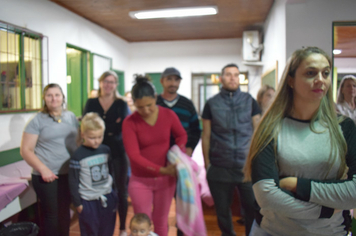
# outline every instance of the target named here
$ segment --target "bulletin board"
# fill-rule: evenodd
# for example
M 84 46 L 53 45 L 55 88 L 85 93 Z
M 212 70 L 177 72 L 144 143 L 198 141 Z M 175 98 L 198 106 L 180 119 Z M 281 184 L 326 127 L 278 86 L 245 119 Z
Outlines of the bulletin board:
M 276 89 L 277 89 L 278 83 L 278 61 L 276 61 L 276 65 L 270 69 L 265 72 L 261 77 L 261 88 L 264 85 L 268 85 Z

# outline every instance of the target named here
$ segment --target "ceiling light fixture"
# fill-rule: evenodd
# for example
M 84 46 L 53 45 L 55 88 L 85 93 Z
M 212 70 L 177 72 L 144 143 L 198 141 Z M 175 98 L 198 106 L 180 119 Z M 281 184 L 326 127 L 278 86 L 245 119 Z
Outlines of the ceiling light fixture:
M 164 18 L 181 17 L 198 16 L 209 15 L 213 15 L 217 14 L 218 10 L 216 6 L 207 6 L 205 7 L 201 7 L 179 8 L 174 8 L 157 10 L 137 11 L 129 12 L 129 14 L 132 18 L 137 19 L 143 19 Z
M 334 49 L 333 51 L 333 55 L 334 54 L 336 55 L 341 54 L 342 50 L 338 49 Z

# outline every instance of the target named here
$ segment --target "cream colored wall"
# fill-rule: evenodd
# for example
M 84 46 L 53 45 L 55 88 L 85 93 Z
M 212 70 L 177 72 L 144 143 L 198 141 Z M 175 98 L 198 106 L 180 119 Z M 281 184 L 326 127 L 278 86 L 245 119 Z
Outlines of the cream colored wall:
M 46 0 L 0 0 L 0 20 L 18 26 L 23 27 L 42 34 L 48 37 L 49 65 L 49 83 L 59 83 L 66 94 L 66 44 L 68 43 L 105 56 L 113 58 L 113 68 L 120 70 L 126 70 L 128 64 L 129 44 L 124 40 L 95 24 L 94 24 L 83 18 L 78 16 L 54 3 Z M 0 130 L 2 130 L 0 137 L 0 151 L 6 150 L 19 147 L 21 139 L 22 132 L 26 122 L 33 114 L 0 114 Z
M 181 73 L 183 78 L 178 92 L 189 98 L 191 97 L 191 79 L 192 73 L 219 73 L 226 64 L 235 63 L 239 66 L 240 71 L 249 71 L 250 84 L 249 88 L 252 95 L 256 97 L 255 85 L 260 79 L 260 73 L 259 68 L 245 66 L 242 62 L 242 38 L 235 39 L 198 40 L 157 42 L 152 42 L 130 43 L 130 49 L 129 66 L 126 81 L 126 90 L 130 90 L 132 85 L 132 79 L 134 74 L 138 73 L 140 74 L 162 72 L 167 67 L 176 67 Z

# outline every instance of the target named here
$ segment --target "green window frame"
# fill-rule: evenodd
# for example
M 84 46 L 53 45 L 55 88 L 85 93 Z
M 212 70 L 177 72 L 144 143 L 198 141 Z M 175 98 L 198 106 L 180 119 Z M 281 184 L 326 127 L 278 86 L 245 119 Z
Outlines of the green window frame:
M 42 90 L 44 77 L 48 78 L 48 38 L 39 33 L 0 21 L 0 71 L 1 75 L 0 80 L 0 113 L 12 113 L 38 111 L 42 106 Z

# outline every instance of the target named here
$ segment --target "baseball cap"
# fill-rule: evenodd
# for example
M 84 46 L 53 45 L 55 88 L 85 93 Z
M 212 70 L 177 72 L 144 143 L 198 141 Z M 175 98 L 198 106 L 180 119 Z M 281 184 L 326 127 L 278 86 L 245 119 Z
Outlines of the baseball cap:
M 173 67 L 168 67 L 170 68 L 166 68 L 162 74 L 161 77 L 162 78 L 166 77 L 170 75 L 175 75 L 179 77 L 181 79 L 182 79 L 180 73 L 177 69 Z

